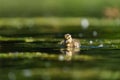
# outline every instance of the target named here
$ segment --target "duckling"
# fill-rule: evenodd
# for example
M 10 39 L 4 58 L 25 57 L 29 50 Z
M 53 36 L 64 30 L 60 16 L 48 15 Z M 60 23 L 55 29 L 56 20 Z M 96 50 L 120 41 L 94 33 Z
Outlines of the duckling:
M 75 39 L 74 40 L 70 34 L 65 34 L 64 36 L 64 40 L 60 41 L 62 42 L 60 43 L 62 47 L 67 48 L 79 48 L 80 47 L 80 43 L 79 40 Z

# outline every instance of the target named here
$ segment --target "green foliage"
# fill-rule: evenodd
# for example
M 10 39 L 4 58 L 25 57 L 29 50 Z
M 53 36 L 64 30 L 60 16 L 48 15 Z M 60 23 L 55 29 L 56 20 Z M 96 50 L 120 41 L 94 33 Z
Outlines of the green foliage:
M 45 16 L 43 17 L 50 16 L 57 16 L 72 17 L 70 16 L 75 17 L 84 17 L 82 16 L 87 17 L 85 16 L 90 17 L 103 17 L 103 12 L 104 8 L 109 7 L 118 7 L 119 9 L 120 5 L 119 6 L 120 2 L 119 0 L 115 1 L 117 0 L 90 0 L 92 1 L 86 0 L 73 0 L 75 1 L 71 0 L 10 0 L 12 1 L 6 0 L 0 0 L 0 16 L 3 17 L 32 17 Z

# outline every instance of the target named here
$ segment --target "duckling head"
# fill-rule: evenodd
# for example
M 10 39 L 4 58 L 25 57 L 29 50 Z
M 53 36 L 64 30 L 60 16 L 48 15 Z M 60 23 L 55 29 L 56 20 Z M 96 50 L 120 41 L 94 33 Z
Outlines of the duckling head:
M 64 36 L 65 40 L 72 39 L 71 35 L 69 34 L 65 34 Z

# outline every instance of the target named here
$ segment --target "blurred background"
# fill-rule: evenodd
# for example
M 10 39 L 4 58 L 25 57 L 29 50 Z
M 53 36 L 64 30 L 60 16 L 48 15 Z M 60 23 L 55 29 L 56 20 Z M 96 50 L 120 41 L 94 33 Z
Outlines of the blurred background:
M 119 80 L 120 78 L 120 49 L 120 0 L 0 0 L 0 80 Z M 70 33 L 73 38 L 77 38 L 81 43 L 81 47 L 78 49 L 61 49 L 60 44 L 59 46 L 60 41 L 64 39 L 64 33 Z
M 11 0 L 9 3 L 8 0 L 0 0 L 1 5 L 0 6 L 0 13 L 1 11 L 0 16 L 3 17 L 95 17 L 99 18 L 108 17 L 115 18 L 119 17 L 119 12 L 120 4 L 119 6 L 120 1 L 108 0 L 91 0 L 90 2 L 87 0 L 74 0 L 76 1 L 71 0 L 67 1 L 69 0 L 63 1 L 65 0 L 57 0 L 59 1 L 54 0 L 48 1 L 50 0 L 33 0 L 35 1 L 31 0 L 25 0 L 27 1 L 21 0 Z
M 118 28 L 119 28 L 120 22 L 119 18 L 120 16 L 120 1 L 118 0 L 117 1 L 113 0 L 90 0 L 92 1 L 84 0 L 59 0 L 34 0 L 25 0 L 27 1 L 21 0 L 10 0 L 12 1 L 4 0 L 0 0 L 0 35 L 3 36 L 39 36 L 40 34 L 47 33 L 45 34 L 55 33 L 59 34 L 60 33 L 75 33 L 79 34 L 76 36 L 85 37 L 91 37 L 94 35 L 92 34 L 97 34 L 97 37 L 104 38 L 119 38 L 120 29 L 115 29 Z M 113 36 L 109 35 L 111 34 L 115 36 Z

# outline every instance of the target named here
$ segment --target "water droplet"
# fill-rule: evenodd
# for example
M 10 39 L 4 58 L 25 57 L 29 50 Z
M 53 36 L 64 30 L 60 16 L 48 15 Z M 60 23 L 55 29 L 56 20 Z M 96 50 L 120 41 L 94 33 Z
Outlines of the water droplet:
M 25 77 L 29 77 L 33 75 L 32 74 L 30 70 L 29 69 L 25 69 L 24 71 L 23 69 L 23 74 Z
M 91 40 L 88 42 L 91 44 L 93 44 L 93 41 Z
M 64 56 L 63 55 L 59 55 L 58 59 L 61 61 L 65 60 L 64 59 Z
M 104 46 L 105 45 L 101 44 L 97 46 L 100 47 L 100 48 Z
M 93 35 L 95 38 L 98 34 L 97 31 L 93 31 Z
M 81 21 L 81 25 L 83 29 L 87 29 L 89 27 L 89 23 L 88 19 L 82 19 Z

